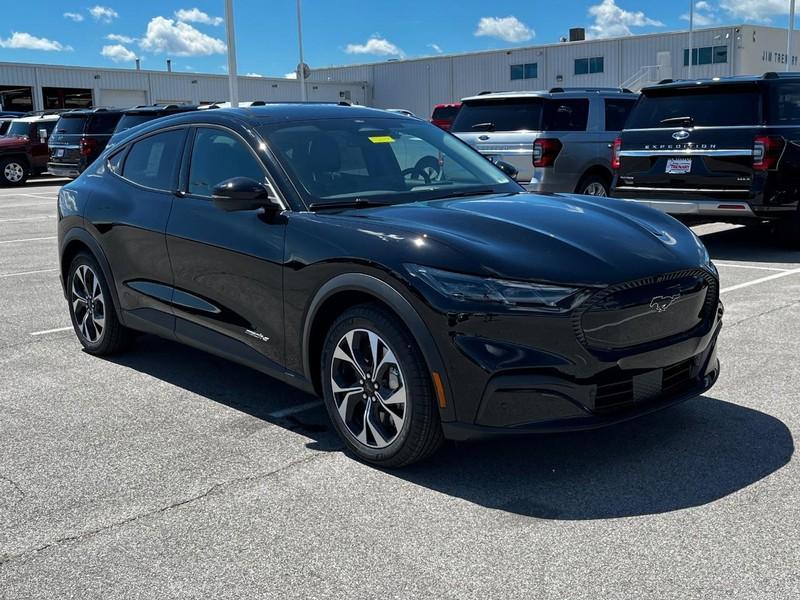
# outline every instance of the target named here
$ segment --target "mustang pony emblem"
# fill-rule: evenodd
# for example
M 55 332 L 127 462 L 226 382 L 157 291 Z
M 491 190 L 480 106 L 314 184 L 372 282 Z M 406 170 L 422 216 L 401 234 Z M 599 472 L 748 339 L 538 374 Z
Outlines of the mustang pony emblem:
M 680 294 L 676 294 L 672 296 L 657 296 L 653 298 L 650 303 L 650 308 L 654 309 L 657 312 L 661 313 L 666 311 L 680 296 Z

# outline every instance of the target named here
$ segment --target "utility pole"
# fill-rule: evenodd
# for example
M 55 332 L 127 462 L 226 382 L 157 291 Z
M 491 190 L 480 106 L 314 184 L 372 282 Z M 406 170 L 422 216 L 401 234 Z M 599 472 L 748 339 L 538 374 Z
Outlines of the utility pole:
M 297 71 L 297 76 L 299 80 L 301 97 L 301 102 L 306 102 L 307 100 L 305 74 L 305 67 L 303 47 L 302 28 L 302 11 L 301 0 L 296 0 L 298 36 L 299 56 L 299 65 Z
M 238 83 L 236 60 L 235 38 L 233 8 L 233 0 L 225 0 L 225 19 L 227 35 L 228 76 L 229 86 L 229 100 L 232 108 L 238 108 L 239 104 Z
M 790 10 L 788 30 L 786 70 L 788 73 L 791 69 L 794 43 L 793 42 L 795 23 L 795 12 L 796 4 L 795 0 L 791 0 L 790 5 Z
M 688 61 L 688 78 L 691 79 L 692 77 L 693 65 L 693 44 L 694 22 L 694 16 L 695 0 L 690 0 L 689 21 L 689 48 L 688 52 L 689 56 Z

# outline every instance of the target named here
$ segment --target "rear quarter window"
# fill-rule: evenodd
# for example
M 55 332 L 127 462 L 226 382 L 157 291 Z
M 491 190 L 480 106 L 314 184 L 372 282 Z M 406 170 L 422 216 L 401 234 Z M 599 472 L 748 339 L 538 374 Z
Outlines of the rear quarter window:
M 90 118 L 87 133 L 97 135 L 112 134 L 123 114 L 120 113 L 97 113 Z
M 635 129 L 663 128 L 680 126 L 680 123 L 670 123 L 668 119 L 676 119 L 682 117 L 691 117 L 694 126 L 756 126 L 763 123 L 761 95 L 760 90 L 755 86 L 712 86 L 684 89 L 653 90 L 644 94 L 631 112 L 626 128 Z
M 589 108 L 589 100 L 585 99 L 566 99 L 562 100 L 549 100 L 544 104 L 543 129 L 547 131 L 585 131 L 587 127 Z
M 605 99 L 605 131 L 620 131 L 624 128 L 629 115 L 636 101 L 633 99 Z
M 466 103 L 462 106 L 456 117 L 452 128 L 454 132 L 507 131 L 540 130 L 542 121 L 543 102 L 542 98 L 512 98 L 508 99 L 483 100 Z
M 796 125 L 800 124 L 800 82 L 787 82 L 775 85 L 770 95 L 768 121 L 772 125 Z

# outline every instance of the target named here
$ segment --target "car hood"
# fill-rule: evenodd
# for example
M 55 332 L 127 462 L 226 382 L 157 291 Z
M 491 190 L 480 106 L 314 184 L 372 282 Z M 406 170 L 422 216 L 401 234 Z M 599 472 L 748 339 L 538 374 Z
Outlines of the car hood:
M 363 225 L 369 221 L 368 231 L 413 241 L 407 245 L 412 251 L 404 260 L 429 266 L 504 278 L 590 285 L 604 285 L 697 267 L 708 262 L 708 254 L 699 239 L 686 227 L 671 217 L 649 208 L 619 200 L 582 196 L 529 194 L 525 193 L 449 199 L 347 211 L 347 215 Z

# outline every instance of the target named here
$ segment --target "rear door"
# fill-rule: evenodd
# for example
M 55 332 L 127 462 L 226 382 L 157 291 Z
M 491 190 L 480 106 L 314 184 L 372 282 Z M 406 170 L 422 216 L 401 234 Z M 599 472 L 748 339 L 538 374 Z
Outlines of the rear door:
M 518 171 L 517 181 L 522 182 L 529 182 L 533 176 L 533 141 L 541 134 L 544 99 L 539 97 L 530 97 L 494 98 L 488 97 L 464 102 L 450 130 L 460 138 L 493 161 L 501 160 L 512 164 Z
M 749 194 L 754 182 L 753 159 L 754 140 L 758 127 L 764 124 L 761 87 L 754 84 L 714 85 L 646 90 L 629 117 L 621 139 L 619 176 L 616 189 L 621 196 L 627 191 L 653 193 L 692 193 L 731 197 Z
M 31 126 L 30 141 L 31 139 L 31 155 L 33 170 L 39 172 L 46 170 L 49 152 L 48 141 L 52 134 L 57 121 L 50 119 L 34 122 Z

